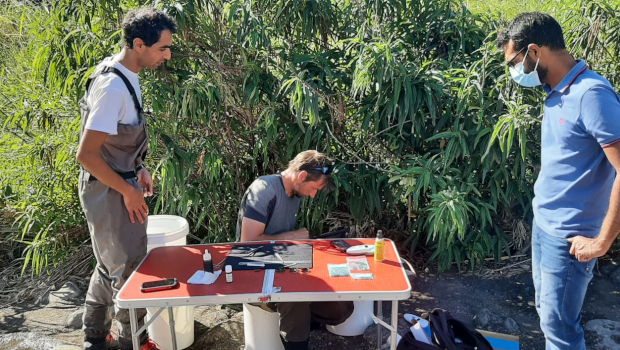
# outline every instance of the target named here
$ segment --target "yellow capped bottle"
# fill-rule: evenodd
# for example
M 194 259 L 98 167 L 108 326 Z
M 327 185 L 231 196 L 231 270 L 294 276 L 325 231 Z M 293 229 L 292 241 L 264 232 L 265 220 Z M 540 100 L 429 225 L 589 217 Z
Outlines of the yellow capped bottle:
M 382 231 L 383 230 L 378 230 L 376 239 L 375 244 L 374 260 L 379 262 L 384 261 L 385 249 L 385 244 L 384 237 Z

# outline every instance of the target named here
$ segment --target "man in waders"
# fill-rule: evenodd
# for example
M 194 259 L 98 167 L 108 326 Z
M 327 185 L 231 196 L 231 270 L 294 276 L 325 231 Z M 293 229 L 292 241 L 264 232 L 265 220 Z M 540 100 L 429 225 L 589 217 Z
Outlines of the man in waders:
M 87 220 L 97 264 L 92 276 L 86 298 L 83 318 L 84 340 L 84 349 L 132 349 L 130 321 L 128 311 L 115 307 L 118 330 L 118 337 L 110 335 L 111 321 L 109 307 L 114 306 L 114 298 L 129 276 L 136 268 L 147 253 L 146 225 L 148 210 L 144 197 L 152 195 L 153 185 L 151 174 L 143 166 L 148 140 L 145 117 L 143 113 L 138 73 L 145 68 L 155 69 L 171 58 L 172 35 L 176 32 L 176 21 L 162 11 L 151 8 L 141 8 L 127 14 L 123 22 L 124 46 L 121 52 L 101 62 L 87 81 L 85 94 L 80 103 L 82 119 L 77 159 L 82 166 L 79 178 L 79 196 Z M 138 319 L 142 325 L 146 310 L 138 310 Z

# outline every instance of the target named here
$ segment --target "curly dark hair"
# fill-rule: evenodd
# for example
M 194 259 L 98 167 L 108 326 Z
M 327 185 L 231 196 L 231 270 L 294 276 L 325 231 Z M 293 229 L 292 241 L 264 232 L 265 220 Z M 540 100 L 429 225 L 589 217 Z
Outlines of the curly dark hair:
M 122 23 L 124 40 L 126 45 L 129 49 L 133 49 L 133 43 L 134 39 L 139 38 L 143 40 L 145 45 L 149 47 L 158 42 L 160 39 L 162 31 L 167 30 L 174 34 L 177 30 L 177 24 L 174 18 L 162 11 L 151 7 L 143 7 L 127 13 Z
M 500 33 L 497 39 L 497 47 L 501 49 L 505 47 L 512 39 L 514 43 L 514 49 L 518 51 L 531 44 L 535 44 L 548 47 L 551 50 L 557 50 L 566 49 L 561 26 L 553 17 L 547 14 L 538 12 L 525 12 L 517 15 L 508 26 L 505 30 Z

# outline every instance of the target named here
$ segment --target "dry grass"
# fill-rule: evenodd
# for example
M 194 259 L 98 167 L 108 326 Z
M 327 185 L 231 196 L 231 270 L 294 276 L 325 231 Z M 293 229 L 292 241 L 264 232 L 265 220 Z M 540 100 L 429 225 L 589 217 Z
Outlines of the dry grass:
M 91 274 L 92 250 L 90 244 L 84 243 L 76 248 L 75 252 L 68 257 L 63 264 L 57 267 L 49 267 L 47 271 L 39 275 L 32 276 L 27 273 L 22 276 L 21 272 L 23 265 L 23 259 L 15 259 L 7 266 L 0 269 L 0 309 L 15 304 L 21 304 L 27 301 L 32 301 L 36 303 L 49 291 L 58 289 L 65 283 L 69 281 L 75 282 L 80 288 L 84 289 L 87 282 L 86 278 Z

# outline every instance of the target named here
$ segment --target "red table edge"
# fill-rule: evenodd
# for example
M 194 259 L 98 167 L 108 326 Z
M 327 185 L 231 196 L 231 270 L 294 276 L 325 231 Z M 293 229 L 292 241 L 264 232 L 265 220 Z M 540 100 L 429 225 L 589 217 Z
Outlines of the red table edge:
M 386 243 L 391 243 L 399 263 L 408 288 L 401 291 L 385 291 L 379 292 L 375 291 L 347 292 L 314 292 L 308 293 L 290 292 L 284 292 L 267 295 L 260 293 L 193 297 L 185 297 L 136 299 L 128 300 L 119 297 L 151 252 L 157 249 L 168 247 L 165 246 L 157 247 L 150 250 L 127 280 L 115 299 L 118 307 L 125 309 L 153 307 L 151 308 L 164 307 L 195 306 L 246 303 L 253 303 L 260 302 L 259 298 L 270 296 L 272 301 L 285 302 L 318 301 L 344 301 L 367 300 L 404 300 L 409 299 L 412 288 L 394 241 L 385 238 Z M 288 240 L 264 240 L 266 241 L 236 242 L 216 243 L 193 245 L 184 245 L 188 247 L 194 246 L 240 244 L 281 243 L 292 242 Z M 329 239 L 293 241 L 297 243 L 340 240 L 342 238 Z M 367 239 L 369 238 L 344 238 L 344 240 Z M 329 295 L 338 297 L 328 297 Z

